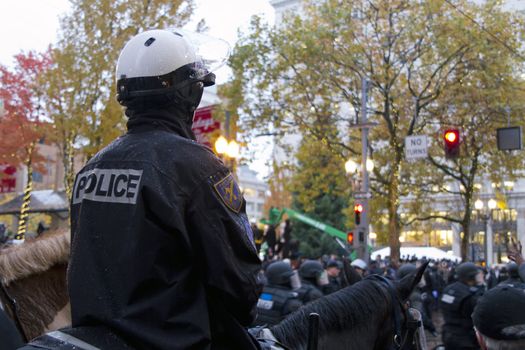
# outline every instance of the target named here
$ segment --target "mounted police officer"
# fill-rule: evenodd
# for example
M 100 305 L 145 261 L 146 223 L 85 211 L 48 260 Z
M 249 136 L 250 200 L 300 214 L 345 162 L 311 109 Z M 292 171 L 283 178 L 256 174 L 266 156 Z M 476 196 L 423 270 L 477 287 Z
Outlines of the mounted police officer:
M 301 287 L 297 291 L 300 299 L 304 304 L 317 299 L 323 296 L 322 287 L 328 285 L 328 278 L 323 266 L 320 262 L 313 260 L 306 260 L 301 265 L 299 269 L 299 275 L 301 282 Z
M 257 303 L 257 309 L 258 313 L 255 325 L 266 325 L 270 326 L 278 323 L 283 320 L 286 316 L 299 308 L 304 304 L 299 300 L 299 295 L 295 290 L 300 289 L 300 283 L 299 278 L 288 263 L 279 261 L 270 264 L 266 270 L 267 284 L 264 288 Z
M 470 262 L 466 262 L 459 265 L 456 269 L 456 273 L 458 281 L 446 287 L 441 298 L 441 306 L 445 322 L 443 326 L 443 340 L 446 349 L 462 350 L 479 349 L 474 330 L 471 316 L 477 301 L 483 294 L 484 290 L 483 281 L 483 273 L 479 267 Z
M 117 65 L 117 99 L 126 109 L 128 132 L 94 156 L 76 176 L 71 208 L 72 246 L 68 277 L 73 327 L 102 326 L 122 337 L 125 342 L 137 349 L 257 349 L 256 345 L 244 328 L 253 322 L 260 288 L 257 277 L 260 266 L 249 221 L 245 213 L 245 202 L 233 175 L 209 149 L 197 143 L 191 129 L 194 112 L 201 100 L 204 87 L 213 85 L 215 78 L 197 54 L 186 32 L 175 30 L 150 30 L 137 35 L 128 42 L 121 53 Z

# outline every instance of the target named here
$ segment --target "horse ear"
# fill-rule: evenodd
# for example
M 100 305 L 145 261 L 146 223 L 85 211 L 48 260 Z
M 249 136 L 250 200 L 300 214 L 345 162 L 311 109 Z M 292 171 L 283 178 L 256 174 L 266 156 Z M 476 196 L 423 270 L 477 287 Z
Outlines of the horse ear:
M 397 291 L 399 296 L 401 300 L 405 300 L 409 297 L 413 290 L 420 281 L 429 262 L 427 261 L 418 268 L 404 277 L 399 281 L 397 283 Z
M 350 264 L 349 260 L 345 257 L 343 259 L 343 272 L 344 272 L 343 276 L 344 286 L 350 286 L 360 281 L 362 278 L 355 270 Z

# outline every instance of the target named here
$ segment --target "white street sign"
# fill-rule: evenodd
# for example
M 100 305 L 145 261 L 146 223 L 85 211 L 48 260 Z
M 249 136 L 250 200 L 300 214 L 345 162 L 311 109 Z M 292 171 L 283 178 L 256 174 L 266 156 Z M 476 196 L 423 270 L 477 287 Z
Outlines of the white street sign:
M 373 195 L 369 192 L 355 192 L 354 194 L 354 198 L 357 199 L 370 199 L 372 196 Z
M 405 142 L 405 154 L 406 160 L 413 160 L 422 158 L 426 158 L 428 154 L 428 141 L 426 135 L 420 135 L 416 136 L 410 136 L 406 137 Z

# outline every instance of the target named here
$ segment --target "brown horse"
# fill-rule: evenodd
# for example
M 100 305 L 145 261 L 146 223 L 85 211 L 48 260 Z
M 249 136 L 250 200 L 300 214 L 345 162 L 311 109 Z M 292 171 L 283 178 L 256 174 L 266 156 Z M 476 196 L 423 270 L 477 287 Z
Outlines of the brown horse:
M 36 239 L 28 241 L 16 246 L 11 246 L 0 250 L 0 302 L 6 312 L 14 321 L 22 336 L 28 341 L 46 332 L 71 325 L 70 309 L 66 283 L 66 271 L 69 258 L 70 238 L 68 231 L 59 233 L 48 233 Z

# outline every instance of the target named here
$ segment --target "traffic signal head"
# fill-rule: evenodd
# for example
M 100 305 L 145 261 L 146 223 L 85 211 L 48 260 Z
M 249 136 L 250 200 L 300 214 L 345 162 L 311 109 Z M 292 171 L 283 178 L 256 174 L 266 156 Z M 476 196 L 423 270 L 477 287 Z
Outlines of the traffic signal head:
M 354 239 L 354 235 L 353 232 L 348 232 L 347 235 L 347 241 L 348 245 L 352 246 L 353 244 Z
M 444 146 L 445 154 L 447 158 L 456 158 L 458 155 L 459 157 L 460 138 L 459 130 L 455 129 L 449 129 L 444 132 L 443 136 L 444 140 Z
M 354 205 L 355 220 L 355 224 L 358 225 L 360 224 L 360 220 L 361 214 L 363 211 L 363 205 L 358 203 Z

